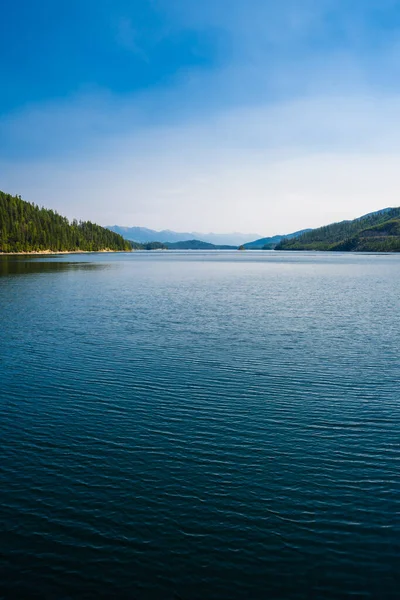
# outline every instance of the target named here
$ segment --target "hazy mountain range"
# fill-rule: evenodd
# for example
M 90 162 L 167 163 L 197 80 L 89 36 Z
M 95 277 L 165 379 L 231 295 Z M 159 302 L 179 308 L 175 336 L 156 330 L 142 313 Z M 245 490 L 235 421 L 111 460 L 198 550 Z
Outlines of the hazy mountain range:
M 110 230 L 121 235 L 126 239 L 141 243 L 145 243 L 155 241 L 166 243 L 167 242 L 171 243 L 180 242 L 191 240 L 196 240 L 220 246 L 225 245 L 237 247 L 260 237 L 260 234 L 254 233 L 244 233 L 236 232 L 224 234 L 212 233 L 188 232 L 177 232 L 169 230 L 158 231 L 142 227 L 126 227 L 115 225 L 106 227 Z
M 352 220 L 346 220 L 314 229 L 304 229 L 292 233 L 265 237 L 261 237 L 256 234 L 244 234 L 235 232 L 231 234 L 218 234 L 214 233 L 202 234 L 197 232 L 183 233 L 168 230 L 158 231 L 140 227 L 125 227 L 115 226 L 107 228 L 121 235 L 126 239 L 144 244 L 155 241 L 167 248 L 174 249 L 228 249 L 235 247 L 242 247 L 247 250 L 267 249 L 288 250 L 317 250 L 395 252 L 400 252 L 400 208 L 385 208 L 362 216 Z

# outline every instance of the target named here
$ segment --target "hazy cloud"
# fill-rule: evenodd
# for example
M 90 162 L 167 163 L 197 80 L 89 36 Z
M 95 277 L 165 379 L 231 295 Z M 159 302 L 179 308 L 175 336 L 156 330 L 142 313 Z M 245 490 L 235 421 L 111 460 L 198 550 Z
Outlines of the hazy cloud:
M 261 230 L 265 235 L 318 225 L 400 203 L 397 197 L 400 144 L 400 97 L 398 25 L 393 19 L 387 26 L 376 27 L 374 19 L 387 19 L 386 11 L 395 5 L 389 0 L 348 3 L 342 0 L 267 2 L 232 2 L 228 11 L 225 2 L 197 2 L 178 0 L 154 0 L 152 6 L 170 27 L 168 35 L 186 29 L 208 32 L 223 42 L 223 59 L 208 68 L 193 67 L 178 70 L 162 84 L 122 94 L 96 87 L 63 99 L 49 100 L 6 115 L 0 122 L 0 167 L 1 187 L 71 216 L 96 219 L 103 224 L 140 225 L 157 229 L 170 228 L 188 230 Z M 141 46 L 133 13 L 120 19 L 116 39 L 126 50 L 141 54 Z

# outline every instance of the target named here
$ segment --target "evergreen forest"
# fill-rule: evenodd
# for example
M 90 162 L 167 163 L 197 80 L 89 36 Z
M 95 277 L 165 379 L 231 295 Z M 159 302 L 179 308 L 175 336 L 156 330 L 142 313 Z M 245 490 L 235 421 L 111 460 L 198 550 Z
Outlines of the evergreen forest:
M 341 251 L 390 252 L 400 252 L 400 208 L 387 208 L 350 221 L 344 221 L 311 230 L 293 239 L 284 239 L 276 246 L 276 250 L 308 250 Z
M 132 244 L 120 235 L 89 221 L 70 221 L 56 212 L 25 201 L 19 196 L 14 196 L 0 191 L 0 252 L 4 252 L 65 251 L 99 251 L 103 250 L 122 251 L 128 251 L 132 250 Z

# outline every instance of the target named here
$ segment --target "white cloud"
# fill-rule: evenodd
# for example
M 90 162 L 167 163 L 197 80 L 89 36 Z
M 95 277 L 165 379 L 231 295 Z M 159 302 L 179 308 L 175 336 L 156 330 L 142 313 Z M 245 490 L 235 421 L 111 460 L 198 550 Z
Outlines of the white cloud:
M 315 97 L 274 105 L 256 106 L 213 113 L 194 122 L 184 121 L 179 124 L 139 126 L 136 118 L 126 118 L 136 113 L 134 108 L 112 102 L 97 107 L 90 118 L 104 126 L 97 128 L 96 140 L 83 150 L 63 156 L 44 156 L 34 160 L 0 162 L 1 187 L 70 216 L 93 219 L 105 224 L 137 225 L 186 230 L 253 230 L 268 234 L 315 226 L 344 218 L 348 218 L 391 205 L 398 205 L 400 142 L 400 99 L 396 96 Z M 64 123 L 86 124 L 86 109 L 79 115 L 72 109 L 64 113 Z M 60 121 L 60 115 L 41 113 L 41 127 L 45 130 L 51 127 L 52 119 Z M 103 125 L 110 120 L 114 123 L 110 129 Z M 127 126 L 122 134 L 124 119 Z M 36 127 L 41 128 L 35 117 Z
M 231 11 L 219 10 L 220 3 L 208 2 L 204 11 L 201 3 L 173 0 L 155 2 L 168 13 L 176 28 L 223 29 L 231 34 L 232 56 L 216 69 L 180 71 L 168 85 L 120 97 L 96 88 L 76 98 L 27 108 L 0 121 L 0 187 L 73 217 L 94 219 L 103 224 L 137 225 L 186 230 L 249 230 L 272 234 L 349 218 L 400 202 L 397 196 L 400 147 L 400 96 L 392 74 L 398 66 L 399 47 L 392 31 L 374 54 L 363 55 L 362 48 L 368 27 L 359 1 L 354 12 L 343 8 L 349 3 L 330 0 L 305 0 L 300 9 L 297 0 L 286 0 L 285 10 L 275 9 L 277 3 L 255 2 L 249 14 L 247 1 L 236 1 Z M 344 42 L 318 52 L 303 52 L 302 40 L 318 40 L 316 47 L 324 47 L 320 37 L 336 22 L 338 36 Z M 138 43 L 132 19 L 119 22 L 119 42 L 135 51 Z M 375 0 L 368 5 L 376 11 L 393 0 Z M 287 58 L 282 48 L 292 46 Z

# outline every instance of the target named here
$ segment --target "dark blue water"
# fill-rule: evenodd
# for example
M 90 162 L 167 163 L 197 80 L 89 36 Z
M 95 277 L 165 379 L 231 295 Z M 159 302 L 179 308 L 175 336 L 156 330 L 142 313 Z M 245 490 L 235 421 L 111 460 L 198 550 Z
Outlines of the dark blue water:
M 148 253 L 0 259 L 0 450 L 0 598 L 136 598 L 140 599 L 399 598 L 400 579 L 400 256 L 255 252 L 193 253 Z

